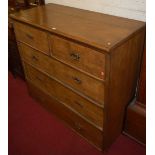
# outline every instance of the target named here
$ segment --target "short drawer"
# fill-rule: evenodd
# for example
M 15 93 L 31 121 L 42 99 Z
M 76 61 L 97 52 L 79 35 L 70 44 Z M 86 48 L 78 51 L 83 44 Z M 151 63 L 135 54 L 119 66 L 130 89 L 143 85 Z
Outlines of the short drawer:
M 31 80 L 32 82 L 46 93 L 54 97 L 61 102 L 74 111 L 79 114 L 86 119 L 91 122 L 99 128 L 102 129 L 103 127 L 103 109 L 90 102 L 84 98 L 75 93 L 62 85 L 56 81 L 52 79 L 40 72 L 35 69 L 29 65 L 25 63 L 26 75 L 27 79 Z
M 50 38 L 50 44 L 52 51 L 51 55 L 56 58 L 65 62 L 79 69 L 91 74 L 92 75 L 96 76 L 96 77 L 101 79 L 105 79 L 105 55 L 99 52 L 87 47 L 81 45 L 67 40 L 53 35 L 51 35 Z
M 98 104 L 103 105 L 104 103 L 104 82 L 96 79 L 89 76 L 62 63 L 33 49 L 23 44 L 19 44 L 20 51 L 23 59 L 27 62 L 31 64 L 37 68 L 51 75 L 76 90 L 88 97 L 92 100 L 96 102 Z
M 49 54 L 49 49 L 48 38 L 47 33 L 36 28 L 29 26 L 28 25 L 17 22 L 15 22 L 14 25 L 16 37 L 17 40 L 21 42 L 25 43 L 41 51 L 46 54 Z

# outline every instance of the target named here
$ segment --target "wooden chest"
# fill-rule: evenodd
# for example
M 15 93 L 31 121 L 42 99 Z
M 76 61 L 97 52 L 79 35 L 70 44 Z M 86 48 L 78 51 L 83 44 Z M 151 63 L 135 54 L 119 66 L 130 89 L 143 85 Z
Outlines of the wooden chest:
M 136 88 L 137 79 L 139 71 L 145 36 L 145 23 L 138 21 L 92 12 L 54 4 L 47 4 L 49 5 L 42 6 L 17 13 L 11 15 L 15 30 L 16 38 L 18 42 L 18 46 L 22 60 L 30 94 L 35 98 L 40 101 L 44 107 L 53 112 L 69 125 L 69 126 L 99 149 L 103 150 L 109 146 L 117 137 L 121 133 L 122 129 L 125 108 L 129 102 L 133 99 Z

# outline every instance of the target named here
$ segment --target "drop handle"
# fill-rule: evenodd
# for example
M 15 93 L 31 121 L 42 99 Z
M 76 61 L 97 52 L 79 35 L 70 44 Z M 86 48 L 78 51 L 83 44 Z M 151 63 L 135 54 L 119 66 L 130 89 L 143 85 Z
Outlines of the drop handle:
M 79 53 L 70 53 L 71 58 L 74 60 L 79 61 L 80 57 Z
M 32 40 L 35 38 L 29 34 L 26 34 L 27 37 Z
M 72 78 L 77 84 L 81 84 L 82 82 L 79 78 L 75 77 L 72 77 Z

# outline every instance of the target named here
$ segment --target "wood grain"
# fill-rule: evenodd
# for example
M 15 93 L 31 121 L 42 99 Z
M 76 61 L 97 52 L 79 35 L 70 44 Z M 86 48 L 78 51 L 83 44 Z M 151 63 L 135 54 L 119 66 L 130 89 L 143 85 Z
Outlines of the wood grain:
M 143 49 L 144 48 L 145 28 L 144 31 L 139 32 L 139 34 L 134 37 L 118 48 L 116 50 L 112 52 L 110 60 L 110 67 L 109 74 L 110 78 L 109 81 L 109 85 L 105 86 L 107 87 L 105 93 L 105 123 L 104 121 L 105 131 L 104 138 L 105 140 L 104 147 L 106 147 L 112 143 L 114 139 L 116 139 L 119 134 L 121 133 L 122 129 L 125 111 L 125 109 L 130 102 L 133 98 L 135 94 L 137 83 L 138 76 L 140 71 L 140 67 Z
M 97 77 L 102 80 L 104 80 L 106 75 L 105 70 L 105 55 L 92 49 L 70 41 L 62 38 L 51 35 L 50 38 L 51 39 L 50 43 L 52 51 L 51 54 L 52 57 L 55 57 L 61 61 L 65 62 L 70 65 L 74 66 L 79 69 L 83 70 Z
M 67 107 L 60 103 L 56 100 L 42 91 L 37 87 L 29 81 L 28 80 L 28 85 L 29 91 L 32 97 L 33 97 L 39 101 L 39 103 L 43 103 L 40 105 L 42 105 L 49 111 L 55 114 L 65 122 L 73 129 L 79 134 L 87 139 L 91 144 L 95 145 L 98 149 L 101 148 L 102 148 L 102 143 L 103 139 L 102 134 L 104 133 L 95 128 L 95 127 L 88 123 L 83 119 L 77 115 L 72 111 L 67 108 Z
M 97 80 L 82 73 L 56 60 L 45 55 L 40 52 L 35 50 L 24 44 L 20 43 L 19 46 L 20 50 L 23 60 L 37 68 L 42 71 L 45 72 L 61 81 L 77 90 L 77 91 L 81 92 L 85 95 L 99 103 L 99 104 L 104 105 L 104 82 L 102 81 Z
M 124 128 L 124 133 L 135 139 L 137 141 L 143 144 L 146 144 L 146 47 L 144 47 L 143 58 L 142 57 L 141 69 L 139 78 L 138 82 L 136 98 L 134 102 L 131 102 L 127 108 L 126 112 L 126 116 Z
M 22 11 L 11 16 L 13 19 L 30 24 L 38 28 L 41 28 L 55 34 L 61 35 L 65 37 L 79 41 L 95 47 L 106 51 L 110 51 L 111 49 L 116 47 L 126 40 L 131 37 L 138 31 L 143 27 L 146 26 L 144 22 L 137 21 L 123 18 L 104 14 L 100 13 L 97 13 L 90 11 L 83 10 L 55 4 L 47 4 L 47 5 L 34 8 L 30 9 L 27 11 Z
M 78 112 L 79 114 L 84 116 L 84 117 L 92 122 L 102 130 L 103 124 L 103 109 L 98 107 L 95 105 L 94 105 L 83 98 L 82 98 L 76 94 L 64 87 L 60 84 L 52 79 L 46 76 L 32 67 L 28 65 L 25 64 L 26 75 L 29 80 L 30 80 L 37 86 L 47 94 L 56 98 L 62 102 L 66 105 Z
M 146 108 L 144 106 L 140 106 L 138 102 L 135 103 L 128 106 L 126 118 L 124 131 L 126 135 L 127 134 L 131 136 L 131 137 L 144 144 L 146 144 Z
M 29 89 L 32 96 L 43 102 L 44 106 L 48 107 L 48 110 L 55 112 L 62 119 L 66 121 L 69 125 L 99 148 L 103 150 L 109 147 L 112 142 L 117 138 L 122 131 L 124 116 L 126 107 L 135 95 L 142 56 L 145 37 L 145 23 L 141 22 L 112 16 L 63 6 L 53 4 L 49 4 L 44 6 L 39 7 L 18 13 L 11 16 L 14 20 L 15 25 L 20 25 L 21 27 L 15 26 L 16 33 L 22 32 L 23 34 L 29 30 L 33 33 L 36 43 L 32 43 L 28 40 L 22 41 L 23 37 L 19 36 L 19 47 L 25 68 L 26 76 L 28 81 Z M 51 99 L 53 98 L 59 102 L 55 102 Z
M 35 29 L 34 28 L 24 24 L 18 23 L 20 22 L 15 22 L 14 25 L 17 41 L 23 42 L 36 48 L 39 50 L 40 50 L 46 54 L 49 55 L 49 49 L 48 38 L 47 33 L 39 30 Z

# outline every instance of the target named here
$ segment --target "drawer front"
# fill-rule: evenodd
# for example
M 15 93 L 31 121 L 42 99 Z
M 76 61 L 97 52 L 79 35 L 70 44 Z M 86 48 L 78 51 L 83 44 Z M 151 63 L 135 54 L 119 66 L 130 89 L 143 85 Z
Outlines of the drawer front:
M 92 122 L 101 129 L 103 128 L 103 109 L 91 103 L 78 95 L 70 90 L 63 86 L 59 83 L 52 79 L 40 72 L 35 69 L 29 65 L 27 64 L 25 64 L 26 74 L 27 78 L 29 79 L 36 85 L 46 93 L 54 97 L 63 103 L 68 107 L 72 109 L 84 117 L 91 122 Z
M 70 86 L 76 90 L 83 93 L 83 94 L 99 104 L 103 105 L 104 103 L 104 85 L 102 81 L 97 80 L 78 71 L 66 65 L 39 52 L 23 44 L 21 44 L 19 45 L 21 53 L 21 54 L 24 60 L 39 69 L 44 71 L 45 72 Z
M 27 25 L 21 23 L 15 22 L 14 25 L 16 37 L 17 40 L 27 44 L 41 51 L 46 54 L 49 54 L 49 49 L 48 38 L 47 33 L 40 30 Z
M 31 95 L 32 96 L 38 100 L 42 102 L 40 103 L 49 111 L 56 114 L 57 116 L 68 124 L 81 135 L 86 138 L 86 139 L 92 143 L 97 147 L 101 149 L 102 149 L 103 145 L 103 132 L 99 130 L 95 127 L 89 123 L 88 123 L 83 119 L 76 114 L 71 110 L 56 100 L 55 100 L 47 94 L 40 89 L 34 85 L 29 81 L 28 80 L 28 85 L 29 91 Z
M 80 45 L 58 37 L 56 36 L 52 36 L 51 34 L 50 39 L 50 44 L 52 51 L 51 55 L 56 58 L 61 60 L 77 68 L 97 77 L 101 79 L 105 79 L 105 55 L 94 50 L 90 48 L 85 47 Z

